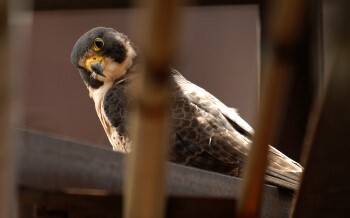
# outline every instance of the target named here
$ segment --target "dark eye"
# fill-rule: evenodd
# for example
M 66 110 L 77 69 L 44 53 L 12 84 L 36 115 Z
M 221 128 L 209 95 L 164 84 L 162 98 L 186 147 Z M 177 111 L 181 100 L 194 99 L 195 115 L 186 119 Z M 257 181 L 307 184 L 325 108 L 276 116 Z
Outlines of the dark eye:
M 94 49 L 95 51 L 99 51 L 104 45 L 104 41 L 100 38 L 96 38 L 94 41 Z

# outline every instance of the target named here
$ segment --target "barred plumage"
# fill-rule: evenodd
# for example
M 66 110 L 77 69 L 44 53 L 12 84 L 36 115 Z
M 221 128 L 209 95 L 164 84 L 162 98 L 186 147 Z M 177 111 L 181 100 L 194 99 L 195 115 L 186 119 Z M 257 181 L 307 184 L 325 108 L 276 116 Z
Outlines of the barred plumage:
M 243 167 L 251 145 L 251 141 L 254 134 L 253 130 L 237 113 L 234 109 L 228 107 L 206 91 L 185 79 L 176 69 L 168 69 L 171 76 L 172 94 L 173 102 L 171 106 L 169 119 L 172 123 L 171 140 L 169 160 L 179 163 L 234 176 L 242 176 Z M 79 39 L 73 49 L 71 58 L 73 64 L 77 66 L 95 104 L 95 108 L 114 150 L 122 152 L 129 152 L 132 148 L 128 133 L 127 116 L 133 102 L 132 94 L 133 90 L 133 85 L 137 82 L 139 73 L 136 57 L 138 57 L 136 50 L 126 36 L 112 29 L 99 27 L 91 30 Z M 297 189 L 303 168 L 297 163 L 274 148 L 270 146 L 266 181 L 292 189 Z M 104 40 L 104 46 L 98 51 L 93 50 L 93 42 L 97 38 Z M 94 68 L 88 66 L 87 61 L 99 65 Z M 125 57 L 121 62 L 119 57 Z M 93 69 L 101 69 L 101 72 Z

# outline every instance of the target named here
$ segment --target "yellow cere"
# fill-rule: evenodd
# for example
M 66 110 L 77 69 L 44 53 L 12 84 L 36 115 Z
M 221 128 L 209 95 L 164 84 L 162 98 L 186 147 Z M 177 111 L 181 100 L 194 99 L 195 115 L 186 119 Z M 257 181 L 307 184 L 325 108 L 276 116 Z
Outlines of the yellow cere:
M 94 55 L 86 59 L 85 64 L 86 69 L 90 70 L 92 72 L 91 66 L 89 66 L 93 63 L 94 63 L 98 62 L 102 64 L 103 67 L 104 65 L 104 58 L 102 56 L 96 55 Z

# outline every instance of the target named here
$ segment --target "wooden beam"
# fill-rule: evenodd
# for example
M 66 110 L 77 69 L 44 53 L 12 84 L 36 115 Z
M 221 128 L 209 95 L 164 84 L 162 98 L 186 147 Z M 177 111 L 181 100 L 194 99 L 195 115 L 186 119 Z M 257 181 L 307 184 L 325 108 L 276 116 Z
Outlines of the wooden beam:
M 179 13 L 179 0 L 152 0 L 150 1 L 139 1 L 137 3 L 149 6 L 146 17 L 141 20 L 142 24 L 148 27 L 142 29 L 138 35 L 143 36 L 141 45 L 144 57 L 139 68 L 140 72 L 140 81 L 136 90 L 136 109 L 135 113 L 130 115 L 129 119 L 133 130 L 131 134 L 133 145 L 133 149 L 127 163 L 126 180 L 123 217 L 128 218 L 146 218 L 150 217 L 155 218 L 160 218 L 164 216 L 165 212 L 165 187 L 166 169 L 165 165 L 168 155 L 168 149 L 170 141 L 170 131 L 171 127 L 168 118 L 170 113 L 169 109 L 171 104 L 170 76 L 169 67 L 175 52 L 177 25 Z M 154 41 L 163 42 L 160 44 L 153 44 Z
M 132 0 L 99 0 L 101 1 L 87 0 L 84 1 L 80 0 L 49 0 L 51 1 L 43 0 L 34 0 L 34 10 L 38 11 L 47 10 L 66 10 L 89 9 L 101 9 L 120 8 L 124 8 L 133 7 Z M 196 1 L 188 1 L 185 5 L 209 6 L 222 5 L 234 5 L 255 4 L 259 4 L 262 0 L 198 0 Z

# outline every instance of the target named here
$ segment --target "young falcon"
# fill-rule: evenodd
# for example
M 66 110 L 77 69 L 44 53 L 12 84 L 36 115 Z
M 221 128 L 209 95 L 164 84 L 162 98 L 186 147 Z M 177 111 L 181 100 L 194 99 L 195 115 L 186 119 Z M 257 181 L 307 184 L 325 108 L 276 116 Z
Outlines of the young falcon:
M 173 130 L 171 136 L 172 141 L 168 159 L 174 162 L 234 176 L 241 176 L 244 163 L 251 145 L 253 130 L 237 113 L 234 109 L 228 107 L 206 91 L 185 79 L 179 72 L 173 69 L 168 69 L 171 75 L 172 93 L 173 100 L 170 117 L 173 124 Z M 71 61 L 77 68 L 89 92 L 90 97 L 94 100 L 96 112 L 114 150 L 121 152 L 130 152 L 131 148 L 128 132 L 128 126 L 126 120 L 126 116 L 133 101 L 132 97 L 133 86 L 137 81 L 139 75 L 138 64 L 140 56 L 128 37 L 110 28 L 98 27 L 84 33 L 76 43 L 71 54 Z M 274 148 L 270 146 L 266 180 L 274 184 L 293 189 L 297 188 L 303 168 L 297 163 Z

